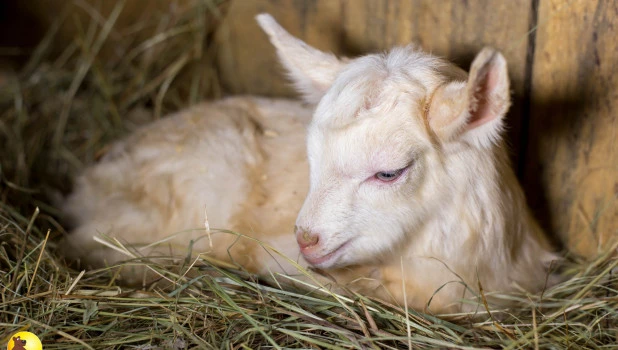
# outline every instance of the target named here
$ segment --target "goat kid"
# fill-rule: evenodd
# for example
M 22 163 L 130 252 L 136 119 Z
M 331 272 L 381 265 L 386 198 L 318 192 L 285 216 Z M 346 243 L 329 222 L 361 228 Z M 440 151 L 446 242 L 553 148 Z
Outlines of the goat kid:
M 141 249 L 143 255 L 185 254 L 191 240 L 193 252 L 207 253 L 218 259 L 232 262 L 258 274 L 298 274 L 291 261 L 323 270 L 340 284 L 353 290 L 420 309 L 428 308 L 437 313 L 472 309 L 472 305 L 459 302 L 482 286 L 486 292 L 537 291 L 543 287 L 549 262 L 555 258 L 541 230 L 526 207 L 524 196 L 509 164 L 501 134 L 504 117 L 510 104 L 507 65 L 501 53 L 485 47 L 474 60 L 469 74 L 443 60 L 407 47 L 353 59 L 340 59 L 317 50 L 290 35 L 266 13 L 256 18 L 271 40 L 290 77 L 310 108 L 301 102 L 253 97 L 236 97 L 199 105 L 147 126 L 114 145 L 105 157 L 77 179 L 74 193 L 67 200 L 63 209 L 76 227 L 63 245 L 68 256 L 95 265 L 114 263 L 127 257 L 92 240 L 101 231 Z M 211 227 L 228 228 L 256 239 L 220 232 L 212 232 L 212 246 L 201 227 L 206 209 Z M 271 252 L 255 240 L 264 242 L 292 260 Z M 165 240 L 163 247 L 148 244 Z

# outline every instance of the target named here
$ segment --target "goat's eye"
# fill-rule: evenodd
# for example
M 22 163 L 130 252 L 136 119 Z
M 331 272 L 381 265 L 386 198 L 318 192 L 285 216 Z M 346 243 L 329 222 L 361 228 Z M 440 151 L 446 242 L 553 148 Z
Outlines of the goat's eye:
M 392 171 L 387 171 L 379 172 L 375 174 L 375 178 L 383 182 L 391 182 L 399 178 L 405 169 L 406 168 Z

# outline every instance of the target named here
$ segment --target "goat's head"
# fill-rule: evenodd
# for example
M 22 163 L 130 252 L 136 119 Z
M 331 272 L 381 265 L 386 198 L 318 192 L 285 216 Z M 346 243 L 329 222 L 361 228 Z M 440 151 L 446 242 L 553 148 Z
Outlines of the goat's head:
M 298 243 L 306 260 L 317 267 L 328 268 L 360 263 L 379 259 L 411 239 L 416 229 L 454 193 L 448 183 L 454 169 L 449 167 L 450 161 L 465 162 L 458 150 L 464 148 L 488 152 L 500 138 L 503 117 L 509 106 L 509 84 L 506 63 L 501 54 L 491 49 L 484 49 L 474 60 L 469 76 L 462 70 L 443 60 L 407 47 L 394 49 L 389 53 L 342 60 L 313 48 L 290 35 L 268 15 L 260 15 L 257 20 L 269 36 L 292 80 L 307 102 L 317 105 L 308 133 L 308 156 L 310 167 L 310 190 L 297 219 L 296 233 Z

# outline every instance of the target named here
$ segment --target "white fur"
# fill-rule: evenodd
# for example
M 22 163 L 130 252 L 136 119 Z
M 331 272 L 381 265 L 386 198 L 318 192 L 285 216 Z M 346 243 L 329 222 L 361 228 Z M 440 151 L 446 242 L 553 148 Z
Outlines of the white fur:
M 77 226 L 65 244 L 74 255 L 94 264 L 121 259 L 91 241 L 96 232 L 107 232 L 134 245 L 150 243 L 178 231 L 201 227 L 205 207 L 212 227 L 227 228 L 258 238 L 306 266 L 308 260 L 351 289 L 422 309 L 433 296 L 430 309 L 438 312 L 460 310 L 466 286 L 476 292 L 480 282 L 485 292 L 522 290 L 537 291 L 544 285 L 547 263 L 554 258 L 537 224 L 529 213 L 522 192 L 511 169 L 501 135 L 502 122 L 509 105 L 509 84 L 505 61 L 499 53 L 487 48 L 476 57 L 469 75 L 449 63 L 409 47 L 395 48 L 391 52 L 343 61 L 312 48 L 287 33 L 269 15 L 260 15 L 257 20 L 268 34 L 291 78 L 310 103 L 319 101 L 311 118 L 311 110 L 298 102 L 242 97 L 201 105 L 150 125 L 116 145 L 111 153 L 77 180 L 75 193 L 67 200 L 65 210 Z M 220 259 L 236 262 L 255 272 L 294 272 L 290 264 L 248 239 L 238 239 L 233 235 L 216 232 L 212 250 L 202 231 L 192 231 L 171 240 L 175 254 L 184 254 L 189 240 L 194 238 L 193 252 L 207 252 Z M 405 169 L 399 179 L 386 183 L 376 178 L 377 173 Z M 305 127 L 309 168 L 304 154 Z M 404 280 L 407 298 L 401 292 Z M 295 219 L 297 238 L 292 234 Z

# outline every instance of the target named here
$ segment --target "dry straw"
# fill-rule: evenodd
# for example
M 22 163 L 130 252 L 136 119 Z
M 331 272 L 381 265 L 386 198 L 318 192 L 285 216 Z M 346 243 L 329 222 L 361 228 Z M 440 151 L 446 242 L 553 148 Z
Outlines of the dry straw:
M 184 349 L 325 348 L 330 349 L 447 348 L 458 349 L 487 348 L 524 349 L 533 348 L 613 348 L 618 341 L 618 287 L 616 246 L 589 262 L 570 260 L 562 265 L 564 281 L 538 295 L 491 295 L 496 299 L 518 300 L 518 308 L 481 310 L 475 315 L 452 315 L 446 320 L 359 295 L 340 295 L 324 291 L 293 278 L 273 275 L 266 281 L 205 256 L 142 258 L 138 251 L 103 236 L 99 241 L 127 254 L 128 262 L 98 270 L 74 270 L 55 253 L 59 235 L 64 234 L 53 203 L 75 173 L 96 159 L 110 141 L 128 133 L 138 125 L 192 103 L 204 96 L 216 96 L 216 74 L 203 64 L 212 58 L 207 22 L 215 20 L 216 2 L 196 0 L 177 10 L 173 17 L 163 12 L 128 27 L 116 27 L 126 3 L 119 0 L 105 17 L 79 0 L 69 4 L 20 72 L 13 74 L 5 72 L 0 94 L 0 173 L 2 184 L 0 190 L 0 347 L 15 331 L 28 330 L 42 338 L 45 349 Z M 143 266 L 159 281 L 134 290 L 120 286 L 115 282 L 121 270 Z M 59 45 L 55 37 L 66 21 L 75 22 L 75 40 Z M 116 55 L 101 55 L 112 39 Z M 80 22 L 73 11 L 88 13 L 91 20 Z M 205 239 L 211 234 L 235 234 L 208 228 Z

